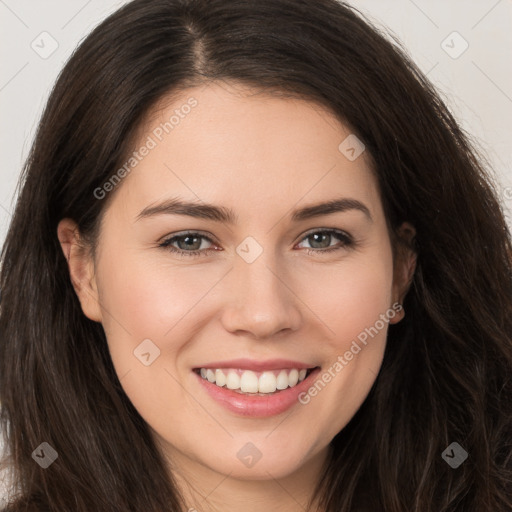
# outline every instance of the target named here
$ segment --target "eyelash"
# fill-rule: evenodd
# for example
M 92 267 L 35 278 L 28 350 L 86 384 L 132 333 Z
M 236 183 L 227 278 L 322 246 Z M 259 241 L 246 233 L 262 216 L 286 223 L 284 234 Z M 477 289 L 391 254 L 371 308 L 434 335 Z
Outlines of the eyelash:
M 320 253 L 328 253 L 346 248 L 349 248 L 355 245 L 355 243 L 351 236 L 341 230 L 333 229 L 324 229 L 310 232 L 303 237 L 299 243 L 315 234 L 320 233 L 334 235 L 342 241 L 341 245 L 330 247 L 325 249 L 303 248 L 307 253 L 316 255 Z M 171 252 L 184 257 L 207 256 L 209 251 L 214 250 L 215 249 L 207 249 L 188 251 L 182 250 L 172 246 L 171 244 L 176 240 L 190 236 L 197 237 L 205 239 L 214 244 L 215 242 L 208 237 L 198 232 L 186 232 L 179 235 L 176 235 L 165 240 L 159 244 L 159 246 Z

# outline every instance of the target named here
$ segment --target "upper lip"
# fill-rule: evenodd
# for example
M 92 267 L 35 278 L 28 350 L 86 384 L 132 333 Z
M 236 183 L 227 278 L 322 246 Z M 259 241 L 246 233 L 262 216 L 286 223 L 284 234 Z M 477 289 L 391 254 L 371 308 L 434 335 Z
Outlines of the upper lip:
M 316 365 L 285 359 L 274 359 L 262 361 L 248 359 L 246 358 L 239 358 L 241 359 L 236 359 L 207 363 L 195 368 L 204 368 L 208 369 L 227 368 L 247 370 L 257 371 L 272 370 L 288 368 L 304 369 L 314 368 Z

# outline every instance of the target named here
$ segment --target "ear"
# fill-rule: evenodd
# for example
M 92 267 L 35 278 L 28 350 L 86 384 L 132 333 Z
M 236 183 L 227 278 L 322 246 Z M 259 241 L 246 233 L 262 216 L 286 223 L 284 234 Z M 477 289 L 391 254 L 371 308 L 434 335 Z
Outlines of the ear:
M 392 291 L 393 299 L 393 304 L 400 304 L 400 309 L 396 309 L 397 313 L 390 321 L 390 323 L 397 323 L 406 315 L 402 304 L 409 289 L 415 272 L 417 259 L 417 253 L 413 247 L 413 241 L 416 235 L 416 230 L 410 223 L 404 222 L 398 229 L 396 234 L 397 244 L 394 266 L 393 277 L 393 287 Z
M 83 243 L 80 237 L 78 227 L 72 219 L 66 218 L 59 222 L 57 230 L 58 238 L 65 257 L 68 263 L 68 267 L 72 284 L 80 302 L 84 314 L 90 319 L 94 321 L 101 322 L 102 319 L 99 298 L 94 269 L 94 262 L 89 250 Z

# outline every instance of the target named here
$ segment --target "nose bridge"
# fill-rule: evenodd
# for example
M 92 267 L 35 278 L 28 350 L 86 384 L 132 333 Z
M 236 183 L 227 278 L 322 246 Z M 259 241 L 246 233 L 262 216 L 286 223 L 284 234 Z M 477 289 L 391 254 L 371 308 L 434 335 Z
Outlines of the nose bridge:
M 269 248 L 265 249 L 260 245 L 256 246 L 253 240 L 246 240 L 238 246 L 233 268 L 228 285 L 228 295 L 224 304 L 223 321 L 225 328 L 231 332 L 240 331 L 245 331 L 258 338 L 266 338 L 286 329 L 296 330 L 300 323 L 301 317 L 297 301 L 292 292 L 288 277 L 283 271 L 283 266 L 275 251 Z

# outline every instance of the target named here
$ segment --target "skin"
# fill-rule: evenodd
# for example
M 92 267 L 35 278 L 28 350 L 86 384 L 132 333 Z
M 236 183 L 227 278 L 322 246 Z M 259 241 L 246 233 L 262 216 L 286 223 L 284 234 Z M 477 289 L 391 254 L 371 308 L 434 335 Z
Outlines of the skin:
M 302 511 L 312 492 L 332 438 L 350 421 L 366 397 L 378 374 L 385 348 L 387 325 L 309 402 L 269 418 L 244 418 L 223 408 L 207 395 L 191 369 L 211 361 L 244 357 L 256 359 L 286 358 L 303 361 L 327 369 L 350 348 L 352 341 L 406 295 L 415 265 L 415 255 L 408 251 L 400 261 L 393 261 L 389 236 L 376 181 L 366 152 L 351 162 L 337 147 L 351 132 L 330 113 L 313 102 L 272 97 L 233 83 L 209 83 L 163 101 L 142 126 L 134 150 L 141 146 L 154 129 L 192 96 L 198 103 L 119 184 L 102 223 L 96 259 L 81 248 L 78 230 L 71 219 L 62 219 L 57 231 L 84 314 L 104 327 L 113 363 L 126 393 L 150 427 L 191 508 L 206 510 L 285 511 Z M 163 214 L 136 220 L 141 210 L 172 196 L 232 208 L 237 217 L 236 225 L 179 215 Z M 341 197 L 356 199 L 367 206 L 373 221 L 355 209 L 295 222 L 291 221 L 291 210 Z M 201 256 L 178 256 L 157 243 L 185 230 L 199 231 L 210 239 L 201 239 Z M 133 354 L 134 349 L 148 338 L 162 351 L 150 366 L 145 366 Z M 264 250 L 254 262 L 248 264 L 235 250 L 250 235 Z M 352 236 L 356 245 L 346 246 L 335 235 L 316 244 L 310 235 L 329 228 L 342 230 Z M 261 451 L 261 459 L 249 469 L 237 457 L 237 452 L 250 441 Z M 400 235 L 411 239 L 415 228 L 404 222 Z M 400 322 L 404 310 L 389 321 Z M 183 241 L 173 247 L 188 250 Z M 340 249 L 320 254 L 328 246 Z

